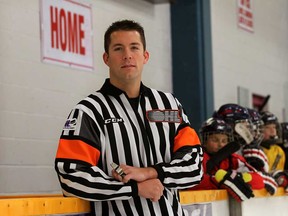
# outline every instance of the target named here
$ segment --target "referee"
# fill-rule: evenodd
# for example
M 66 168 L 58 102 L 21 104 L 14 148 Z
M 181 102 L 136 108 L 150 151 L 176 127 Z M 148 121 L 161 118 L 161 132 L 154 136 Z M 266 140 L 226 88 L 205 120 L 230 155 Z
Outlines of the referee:
M 91 201 L 93 214 L 106 216 L 115 215 L 146 215 L 166 216 L 175 215 L 184 215 L 178 197 L 177 189 L 192 188 L 200 182 L 203 174 L 201 166 L 203 154 L 199 139 L 195 131 L 191 127 L 179 101 L 170 93 L 166 93 L 146 87 L 141 81 L 143 66 L 149 61 L 149 54 L 146 48 L 144 30 L 141 25 L 131 20 L 121 20 L 113 23 L 107 30 L 104 37 L 104 49 L 103 59 L 109 70 L 109 76 L 101 88 L 78 103 L 71 111 L 62 130 L 55 161 L 55 167 L 64 196 L 74 196 L 86 200 Z

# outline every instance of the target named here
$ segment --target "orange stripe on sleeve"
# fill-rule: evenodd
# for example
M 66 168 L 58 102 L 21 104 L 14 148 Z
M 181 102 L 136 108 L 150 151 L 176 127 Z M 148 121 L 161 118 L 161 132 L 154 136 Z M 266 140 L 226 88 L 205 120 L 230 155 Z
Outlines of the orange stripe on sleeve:
M 97 165 L 100 156 L 100 152 L 95 148 L 82 141 L 78 140 L 72 140 L 60 139 L 56 156 L 56 158 L 60 158 L 71 159 L 80 160 L 88 163 L 92 165 Z
M 200 143 L 199 137 L 198 136 L 195 131 L 195 130 L 190 127 L 186 127 L 182 129 L 178 132 L 178 133 L 174 140 L 174 145 L 173 152 L 175 152 L 179 149 L 184 146 L 190 146 L 199 145 Z

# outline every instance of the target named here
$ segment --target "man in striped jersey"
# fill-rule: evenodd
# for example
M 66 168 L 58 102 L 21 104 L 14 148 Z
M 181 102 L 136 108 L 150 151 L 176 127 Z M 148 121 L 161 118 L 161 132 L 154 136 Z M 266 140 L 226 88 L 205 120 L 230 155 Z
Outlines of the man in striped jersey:
M 104 37 L 105 52 L 102 59 L 109 68 L 109 77 L 98 91 L 90 95 L 78 103 L 71 112 L 64 126 L 60 139 L 55 162 L 55 166 L 64 196 L 74 196 L 91 201 L 93 214 L 106 216 L 113 215 L 161 215 L 165 216 L 172 215 L 184 215 L 177 194 L 178 190 L 192 187 L 200 182 L 202 177 L 202 160 L 203 154 L 199 139 L 195 131 L 191 127 L 180 103 L 171 93 L 165 93 L 146 87 L 141 81 L 143 66 L 149 59 L 149 54 L 146 50 L 146 44 L 143 28 L 138 23 L 128 20 L 114 22 L 107 30 Z

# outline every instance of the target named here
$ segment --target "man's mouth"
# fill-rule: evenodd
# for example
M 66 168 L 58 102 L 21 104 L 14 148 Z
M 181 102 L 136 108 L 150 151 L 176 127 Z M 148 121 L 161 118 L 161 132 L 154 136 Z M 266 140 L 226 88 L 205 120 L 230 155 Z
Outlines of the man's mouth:
M 128 64 L 130 65 L 122 65 L 121 68 L 131 68 L 136 66 L 134 65 Z

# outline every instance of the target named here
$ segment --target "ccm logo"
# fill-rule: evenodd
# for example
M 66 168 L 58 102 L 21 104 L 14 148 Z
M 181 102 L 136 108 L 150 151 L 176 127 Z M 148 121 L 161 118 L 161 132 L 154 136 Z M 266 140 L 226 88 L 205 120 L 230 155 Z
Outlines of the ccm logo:
M 150 110 L 146 112 L 146 116 L 149 121 L 154 122 L 162 122 L 177 123 L 181 123 L 182 119 L 180 116 L 180 114 L 179 110 L 171 110 L 167 109 L 169 110 Z
M 105 119 L 104 122 L 105 124 L 116 123 L 122 123 L 125 121 L 121 118 L 108 118 L 110 119 Z

